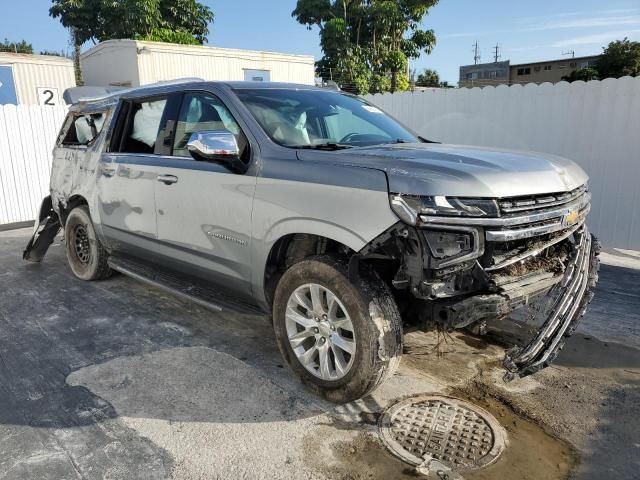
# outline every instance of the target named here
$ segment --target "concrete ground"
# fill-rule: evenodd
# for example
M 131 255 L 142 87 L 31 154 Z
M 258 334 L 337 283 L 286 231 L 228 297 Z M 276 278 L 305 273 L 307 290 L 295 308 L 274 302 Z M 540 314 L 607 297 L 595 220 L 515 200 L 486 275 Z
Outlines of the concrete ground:
M 281 360 L 268 321 L 262 317 L 210 312 L 119 275 L 105 282 L 84 283 L 73 278 L 65 263 L 63 247 L 55 243 L 42 265 L 23 264 L 20 256 L 30 232 L 26 229 L 0 232 L 0 479 L 245 479 L 309 479 L 413 478 L 416 472 L 387 453 L 378 440 L 376 424 L 381 411 L 396 399 L 415 393 L 434 392 L 465 397 L 491 411 L 507 430 L 511 443 L 496 463 L 480 471 L 463 473 L 466 479 L 516 479 L 521 478 L 640 479 L 640 259 L 635 252 L 613 251 L 605 253 L 597 295 L 577 334 L 568 343 L 553 367 L 531 377 L 503 385 L 498 364 L 504 350 L 484 340 L 461 334 L 439 337 L 434 333 L 410 333 L 406 339 L 406 351 L 400 371 L 371 397 L 340 407 L 321 401 L 302 387 Z

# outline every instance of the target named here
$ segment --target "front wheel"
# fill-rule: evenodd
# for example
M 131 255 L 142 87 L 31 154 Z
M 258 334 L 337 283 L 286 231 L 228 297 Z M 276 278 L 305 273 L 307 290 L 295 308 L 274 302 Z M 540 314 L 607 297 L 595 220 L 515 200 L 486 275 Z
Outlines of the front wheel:
M 88 281 L 108 278 L 113 272 L 107 264 L 108 254 L 97 237 L 87 206 L 83 205 L 72 209 L 66 220 L 65 227 L 66 253 L 69 266 L 76 277 Z
M 285 272 L 277 287 L 274 299 L 273 313 L 274 327 L 278 344 L 284 358 L 305 384 L 329 400 L 340 403 L 352 401 L 368 394 L 392 375 L 399 363 L 402 350 L 402 324 L 396 304 L 387 287 L 373 271 L 368 271 L 353 283 L 349 281 L 346 267 L 335 259 L 324 256 L 301 261 Z

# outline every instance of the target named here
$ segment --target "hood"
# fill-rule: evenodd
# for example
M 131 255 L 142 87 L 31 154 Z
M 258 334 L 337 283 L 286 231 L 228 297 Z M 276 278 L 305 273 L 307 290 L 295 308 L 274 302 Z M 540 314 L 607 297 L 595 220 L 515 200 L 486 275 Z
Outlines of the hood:
M 330 160 L 345 164 L 382 170 L 387 174 L 390 192 L 420 195 L 436 195 L 495 198 L 552 193 L 572 190 L 587 182 L 588 176 L 578 165 L 568 159 L 548 154 L 454 145 L 430 144 L 393 144 L 349 149 L 332 152 L 323 152 L 308 150 L 299 150 L 299 157 L 303 160 Z

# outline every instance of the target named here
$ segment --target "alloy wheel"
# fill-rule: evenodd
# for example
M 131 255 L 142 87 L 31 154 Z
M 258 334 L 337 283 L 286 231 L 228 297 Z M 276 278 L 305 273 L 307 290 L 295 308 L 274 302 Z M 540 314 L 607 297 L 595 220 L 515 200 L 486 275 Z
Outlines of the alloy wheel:
M 312 283 L 299 286 L 291 295 L 288 301 L 285 317 L 287 335 L 292 349 L 300 362 L 309 372 L 323 380 L 334 381 L 343 378 L 350 370 L 354 361 L 356 349 L 356 341 L 353 324 L 346 309 L 338 297 L 331 291 L 322 285 Z

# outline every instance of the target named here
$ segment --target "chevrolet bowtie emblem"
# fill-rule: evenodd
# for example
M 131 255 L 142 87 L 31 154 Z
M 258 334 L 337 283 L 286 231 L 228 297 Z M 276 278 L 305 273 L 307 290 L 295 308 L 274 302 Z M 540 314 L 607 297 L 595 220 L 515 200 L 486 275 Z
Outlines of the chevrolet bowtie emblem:
M 564 216 L 563 221 L 564 225 L 566 226 L 570 226 L 576 223 L 578 219 L 578 211 L 576 210 L 572 210 Z

